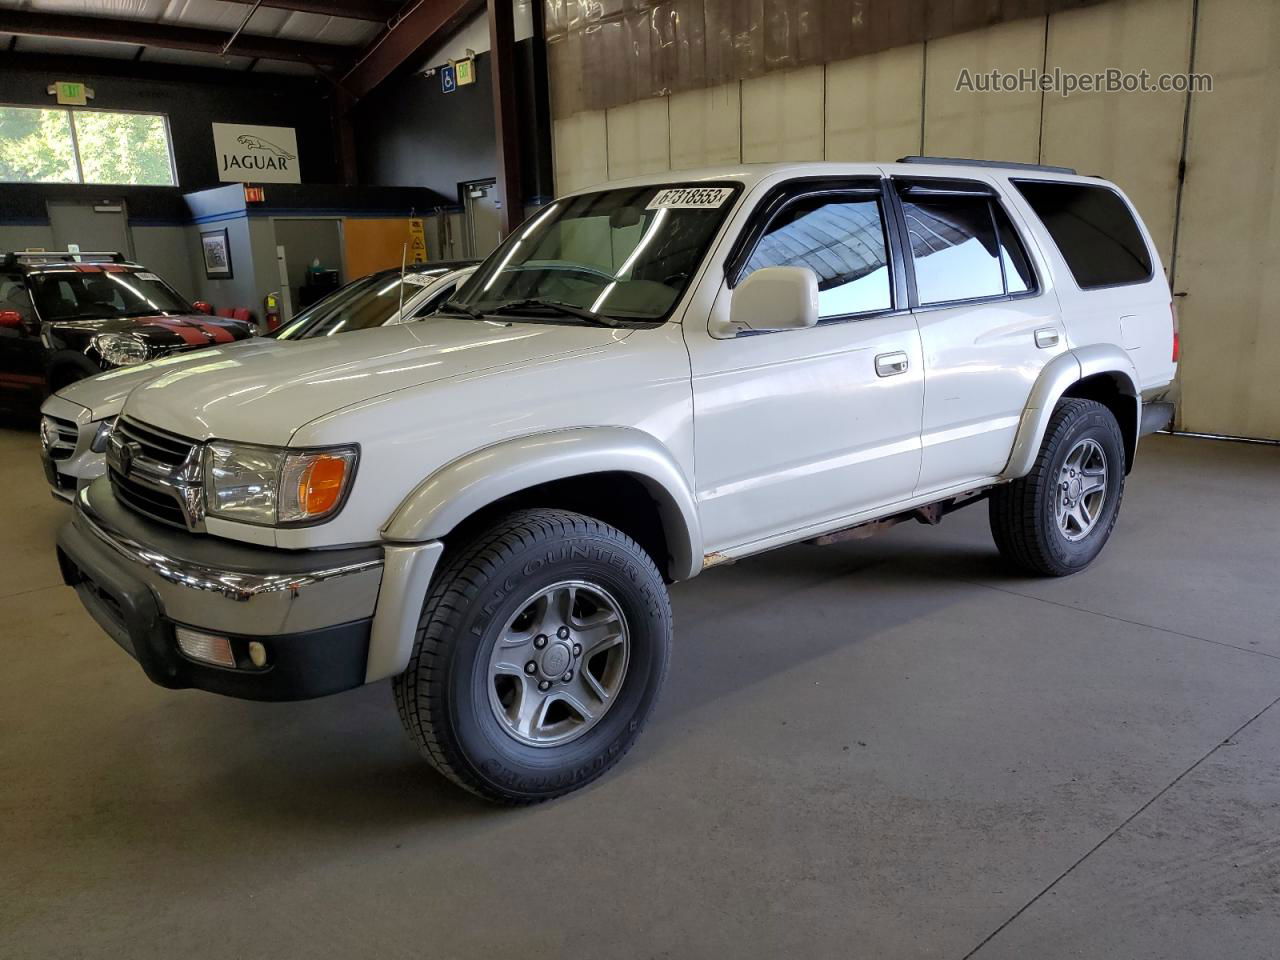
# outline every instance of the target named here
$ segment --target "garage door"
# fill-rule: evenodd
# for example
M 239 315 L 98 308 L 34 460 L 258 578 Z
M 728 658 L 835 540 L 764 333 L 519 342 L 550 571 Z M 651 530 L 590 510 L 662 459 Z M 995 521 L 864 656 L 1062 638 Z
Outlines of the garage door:
M 1195 69 L 1213 76 L 1213 92 L 1194 96 L 1187 148 L 1187 165 L 1174 286 L 1188 294 L 1179 303 L 1183 345 L 1181 426 L 1188 430 L 1280 440 L 1280 275 L 1274 267 L 1280 259 L 1280 100 L 1275 94 L 1280 78 L 1280 5 L 1264 0 L 1218 0 L 1200 6 Z

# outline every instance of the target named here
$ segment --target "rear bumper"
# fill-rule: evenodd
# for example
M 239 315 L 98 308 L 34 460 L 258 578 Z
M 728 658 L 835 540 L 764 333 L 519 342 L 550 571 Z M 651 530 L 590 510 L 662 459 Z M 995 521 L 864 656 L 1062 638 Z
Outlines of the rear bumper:
M 76 494 L 74 517 L 58 533 L 57 550 L 64 581 L 75 588 L 88 612 L 158 685 L 174 688 L 193 687 L 231 696 L 259 700 L 297 700 L 332 694 L 402 670 L 413 639 L 401 630 L 407 621 L 402 606 L 414 596 L 402 573 L 403 559 L 393 562 L 390 580 L 384 583 L 383 547 L 291 552 L 190 535 L 146 520 L 120 506 L 104 479 Z M 186 627 L 227 638 L 236 666 L 221 666 L 188 657 L 177 644 L 176 627 Z M 266 664 L 255 667 L 248 651 L 252 640 L 266 648 Z M 410 549 L 434 561 L 440 545 L 426 544 Z M 429 578 L 434 562 L 416 565 Z

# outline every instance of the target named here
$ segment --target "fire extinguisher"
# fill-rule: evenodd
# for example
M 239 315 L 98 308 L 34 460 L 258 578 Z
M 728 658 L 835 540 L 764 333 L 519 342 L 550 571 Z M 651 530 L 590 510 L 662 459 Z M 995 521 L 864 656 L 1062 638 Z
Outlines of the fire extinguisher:
M 278 292 L 267 293 L 264 299 L 264 315 L 266 328 L 268 332 L 275 331 L 280 325 L 281 318 L 279 304 L 279 296 Z

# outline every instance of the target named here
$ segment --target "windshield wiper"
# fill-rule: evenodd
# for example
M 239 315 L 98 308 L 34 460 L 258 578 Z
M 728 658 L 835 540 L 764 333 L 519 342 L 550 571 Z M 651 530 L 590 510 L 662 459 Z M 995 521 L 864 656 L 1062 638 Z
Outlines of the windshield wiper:
M 481 311 L 475 310 L 461 303 L 450 299 L 441 304 L 437 309 L 437 312 L 451 312 L 461 314 L 476 320 L 481 320 L 485 317 Z
M 486 311 L 493 315 L 528 312 L 539 310 L 548 310 L 563 315 L 574 317 L 596 325 L 614 328 L 620 326 L 616 319 L 579 306 L 554 300 L 535 298 L 530 298 L 503 303 Z

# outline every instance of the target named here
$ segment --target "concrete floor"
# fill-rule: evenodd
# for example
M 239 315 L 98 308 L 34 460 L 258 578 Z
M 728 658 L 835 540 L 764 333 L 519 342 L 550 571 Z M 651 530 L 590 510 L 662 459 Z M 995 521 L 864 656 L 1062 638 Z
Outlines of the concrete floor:
M 844 547 L 786 549 L 676 587 L 677 650 L 667 692 L 642 741 L 609 777 L 575 796 L 528 810 L 492 809 L 453 789 L 419 760 L 401 734 L 386 684 L 303 705 L 252 704 L 153 687 L 59 584 L 50 540 L 67 511 L 44 493 L 34 433 L 0 432 L 0 651 L 0 957 L 505 957 L 779 957 L 1110 958 L 1276 957 L 1280 925 L 1280 449 L 1161 436 L 1145 443 L 1112 543 L 1093 569 L 1065 581 L 1013 578 L 999 567 L 981 508 Z

